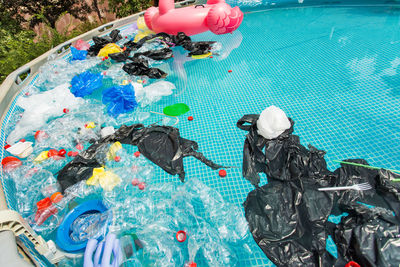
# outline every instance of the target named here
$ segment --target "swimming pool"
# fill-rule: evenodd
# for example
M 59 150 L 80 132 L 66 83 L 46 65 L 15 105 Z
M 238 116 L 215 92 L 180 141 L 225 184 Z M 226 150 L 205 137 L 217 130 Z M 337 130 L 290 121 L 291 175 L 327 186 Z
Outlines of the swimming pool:
M 226 201 L 240 207 L 247 195 L 254 188 L 241 175 L 243 142 L 245 133 L 236 127 L 236 123 L 244 114 L 259 113 L 268 105 L 275 105 L 283 109 L 295 122 L 295 134 L 299 135 L 303 144 L 310 144 L 327 151 L 326 158 L 331 170 L 338 166 L 331 160 L 350 158 L 365 158 L 371 165 L 397 169 L 400 156 L 399 127 L 400 82 L 397 72 L 400 60 L 397 55 L 400 49 L 400 32 L 398 28 L 400 10 L 393 6 L 343 7 L 320 6 L 251 11 L 245 14 L 244 21 L 237 31 L 230 35 L 217 36 L 209 33 L 193 36 L 194 40 L 210 40 L 222 42 L 223 49 L 221 55 L 201 60 L 188 60 L 177 51 L 174 59 L 159 67 L 170 73 L 166 80 L 175 84 L 178 90 L 172 95 L 142 110 L 161 112 L 165 106 L 180 102 L 186 103 L 191 109 L 189 115 L 194 117 L 193 121 L 182 119 L 177 126 L 183 137 L 198 142 L 201 150 L 207 157 L 221 164 L 238 167 L 229 169 L 226 178 L 220 178 L 217 171 L 206 168 L 194 159 L 185 159 L 186 180 L 197 178 L 206 185 L 217 190 Z M 254 252 L 251 258 L 241 258 L 240 266 L 263 266 L 272 264 L 254 242 L 250 247 Z M 153 183 L 159 184 L 178 180 L 156 167 Z M 145 124 L 157 121 L 157 117 L 152 118 Z

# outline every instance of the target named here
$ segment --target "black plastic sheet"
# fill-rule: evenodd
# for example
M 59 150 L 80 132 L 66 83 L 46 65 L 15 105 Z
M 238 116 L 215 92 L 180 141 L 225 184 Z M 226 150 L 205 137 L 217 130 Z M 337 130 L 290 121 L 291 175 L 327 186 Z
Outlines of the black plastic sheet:
M 94 46 L 93 44 L 88 50 L 88 54 L 91 56 L 97 56 L 99 52 L 103 47 L 109 43 L 114 43 L 122 39 L 122 37 L 119 33 L 120 31 L 116 29 L 117 30 L 113 30 L 109 35 L 110 36 L 100 37 L 93 37 Z
M 145 75 L 151 78 L 157 79 L 164 78 L 168 75 L 163 71 L 157 68 L 150 68 L 147 60 L 140 58 L 134 58 L 131 62 L 124 65 L 123 68 L 124 71 L 131 75 L 140 76 Z
M 80 181 L 90 178 L 93 168 L 100 167 L 104 162 L 106 157 L 105 150 L 108 144 L 119 141 L 123 144 L 128 144 L 137 146 L 140 153 L 167 172 L 172 175 L 178 174 L 181 181 L 184 182 L 185 174 L 183 163 L 183 158 L 191 155 L 213 169 L 218 169 L 224 167 L 207 159 L 202 153 L 198 152 L 198 144 L 194 141 L 189 140 L 181 137 L 178 129 L 170 126 L 161 126 L 153 125 L 145 128 L 142 124 L 135 124 L 130 126 L 122 125 L 114 134 L 97 141 L 86 150 L 70 162 L 61 170 L 58 173 L 57 179 L 63 191 L 70 186 Z
M 249 193 L 244 203 L 245 215 L 254 239 L 267 256 L 278 266 L 343 266 L 350 261 L 358 262 L 362 266 L 399 266 L 400 260 L 398 253 L 400 246 L 399 236 L 400 186 L 390 181 L 389 178 L 398 178 L 396 174 L 383 170 L 376 170 L 344 164 L 334 172 L 328 171 L 324 156 L 325 152 L 309 145 L 308 149 L 300 144 L 300 138 L 292 134 L 294 122 L 290 119 L 291 127 L 275 139 L 266 139 L 257 134 L 257 124 L 258 114 L 244 115 L 237 123 L 238 127 L 249 132 L 245 141 L 243 153 L 243 176 L 257 188 Z M 367 182 L 372 186 L 372 190 L 360 191 L 353 190 L 322 192 L 317 189 L 321 187 L 352 185 Z M 336 259 L 326 251 L 326 240 L 328 235 L 332 236 L 338 247 L 338 258 Z M 330 214 L 338 215 L 348 211 L 348 216 L 343 217 L 342 223 L 335 225 L 327 220 Z M 269 183 L 260 187 L 260 172 L 266 174 Z M 365 160 L 345 160 L 352 162 L 368 165 Z M 360 203 L 376 206 L 373 210 Z

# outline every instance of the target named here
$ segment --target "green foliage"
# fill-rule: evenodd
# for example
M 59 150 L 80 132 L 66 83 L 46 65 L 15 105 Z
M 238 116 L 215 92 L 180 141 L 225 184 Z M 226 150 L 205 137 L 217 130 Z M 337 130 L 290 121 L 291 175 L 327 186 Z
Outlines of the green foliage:
M 146 9 L 153 5 L 153 1 L 151 0 L 108 0 L 108 5 L 111 11 L 116 14 L 116 16 L 120 18 L 128 16 Z
M 67 12 L 77 19 L 85 20 L 87 14 L 91 12 L 92 8 L 85 1 L 77 0 L 43 0 L 39 1 L 35 0 L 0 0 L 0 8 L 6 12 L 19 23 L 24 22 L 29 22 L 30 27 L 32 28 L 39 23 L 42 22 L 54 28 L 56 22 L 59 17 Z
M 13 71 L 19 67 L 29 62 L 44 53 L 61 43 L 66 41 L 99 26 L 97 23 L 93 23 L 85 22 L 70 33 L 60 33 L 53 29 L 49 28 L 49 34 L 43 36 L 35 42 L 34 39 L 36 36 L 34 32 L 30 30 L 22 30 L 16 33 L 13 33 L 0 27 L 0 83 Z

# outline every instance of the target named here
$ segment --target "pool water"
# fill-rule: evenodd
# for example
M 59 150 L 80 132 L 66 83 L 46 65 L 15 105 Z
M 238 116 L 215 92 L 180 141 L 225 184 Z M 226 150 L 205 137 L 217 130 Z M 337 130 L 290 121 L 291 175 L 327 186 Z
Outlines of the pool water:
M 259 113 L 269 105 L 276 105 L 295 121 L 295 134 L 299 135 L 304 146 L 309 143 L 327 152 L 326 157 L 329 168 L 333 170 L 339 166 L 332 161 L 350 158 L 365 158 L 371 165 L 395 169 L 400 169 L 400 76 L 396 73 L 400 62 L 400 8 L 388 6 L 378 6 L 358 7 L 311 7 L 278 9 L 246 13 L 242 24 L 237 31 L 230 35 L 217 36 L 209 32 L 195 36 L 194 40 L 203 41 L 212 40 L 221 42 L 223 47 L 221 54 L 201 60 L 190 60 L 180 48 L 174 50 L 175 57 L 159 67 L 169 73 L 167 80 L 175 84 L 178 90 L 173 97 L 167 97 L 143 110 L 161 112 L 164 106 L 182 102 L 190 106 L 190 112 L 181 117 L 178 127 L 182 137 L 198 142 L 200 151 L 208 158 L 222 165 L 236 167 L 227 170 L 227 176 L 222 178 L 214 171 L 192 158 L 185 158 L 186 180 L 197 178 L 205 184 L 221 193 L 225 201 L 241 206 L 247 195 L 253 188 L 249 182 L 242 177 L 241 171 L 243 144 L 246 132 L 236 128 L 236 123 L 244 114 Z M 252 258 L 241 258 L 239 266 L 265 266 L 272 265 L 254 242 L 249 246 L 253 252 Z M 156 167 L 153 182 L 159 184 L 179 180 Z M 193 116 L 193 121 L 187 120 L 185 116 Z M 265 176 L 261 182 L 267 182 Z

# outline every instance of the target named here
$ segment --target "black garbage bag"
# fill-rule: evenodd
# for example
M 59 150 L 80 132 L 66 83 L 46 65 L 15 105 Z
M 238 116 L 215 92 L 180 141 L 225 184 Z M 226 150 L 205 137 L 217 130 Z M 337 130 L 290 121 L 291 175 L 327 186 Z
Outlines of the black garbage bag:
M 125 51 L 117 53 L 113 53 L 108 55 L 110 58 L 118 62 L 125 62 L 129 57 L 130 51 L 126 50 Z
M 362 223 L 358 218 L 353 224 L 345 224 L 349 227 L 335 225 L 327 221 L 329 215 L 334 214 L 338 215 L 346 211 L 350 214 L 343 220 L 348 220 L 361 209 L 353 203 L 364 203 L 397 212 L 392 214 L 392 223 L 398 227 L 400 221 L 398 217 L 400 209 L 400 186 L 388 180 L 396 175 L 390 172 L 382 170 L 376 170 L 344 164 L 334 172 L 328 170 L 324 158 L 325 152 L 309 145 L 308 149 L 301 145 L 299 137 L 292 134 L 294 122 L 290 119 L 291 127 L 275 139 L 266 139 L 257 134 L 257 123 L 258 115 L 244 115 L 237 123 L 238 127 L 249 132 L 246 137 L 243 154 L 243 176 L 257 188 L 249 193 L 244 203 L 245 215 L 254 239 L 267 256 L 278 266 L 344 266 L 349 260 L 360 261 L 362 266 L 381 266 L 378 261 L 368 261 L 363 258 L 369 258 L 372 250 L 354 249 L 351 230 Z M 319 187 L 352 185 L 367 182 L 372 186 L 372 190 L 362 191 L 353 190 L 324 192 L 318 191 Z M 392 253 L 395 249 L 386 249 L 387 244 L 382 242 L 380 250 L 375 247 L 374 258 L 395 258 L 393 266 L 398 266 L 400 262 Z M 326 239 L 328 235 L 335 236 L 335 242 L 340 247 L 338 259 L 333 258 L 326 250 Z M 359 228 L 360 242 L 372 237 L 367 228 Z M 268 180 L 268 184 L 259 187 L 260 178 L 259 173 L 266 173 Z M 376 225 L 386 230 L 387 225 L 382 221 L 374 221 Z M 369 165 L 365 160 L 345 160 L 351 162 Z M 390 246 L 400 248 L 400 243 L 390 243 Z
M 57 179 L 63 192 L 68 187 L 80 181 L 90 178 L 93 168 L 100 167 L 104 163 L 106 156 L 104 148 L 108 144 L 119 141 L 123 144 L 128 144 L 138 146 L 140 153 L 167 172 L 172 175 L 178 174 L 181 181 L 184 182 L 185 174 L 183 163 L 183 158 L 189 156 L 193 156 L 205 164 L 213 169 L 218 169 L 224 167 L 205 158 L 203 154 L 198 151 L 198 144 L 194 141 L 189 140 L 181 137 L 178 129 L 170 126 L 161 126 L 153 125 L 145 128 L 142 124 L 136 124 L 130 126 L 122 125 L 114 134 L 99 140 L 93 144 L 79 156 L 74 159 L 70 162 L 61 170 L 58 173 Z
M 123 68 L 124 71 L 131 75 L 142 76 L 147 76 L 150 78 L 158 79 L 167 77 L 167 74 L 161 70 L 157 68 L 150 68 L 147 60 L 140 58 L 134 58 L 131 62 L 124 65 Z
M 399 266 L 400 260 L 400 235 L 400 225 L 396 219 L 392 211 L 379 207 L 370 208 L 358 203 L 347 204 L 341 205 L 341 209 L 349 213 L 349 215 L 343 218 L 341 222 L 336 226 L 332 235 L 333 239 L 337 245 L 338 253 L 344 262 L 355 261 L 361 266 Z
M 150 68 L 148 65 L 148 61 L 144 59 L 138 58 L 134 58 L 131 63 L 128 63 L 123 66 L 123 70 L 129 74 L 132 75 L 140 76 L 145 75 L 151 78 L 157 79 L 164 78 L 168 75 L 167 74 L 161 70 L 157 68 Z
M 144 56 L 150 58 L 154 60 L 162 60 L 171 58 L 173 55 L 172 50 L 169 48 L 164 48 L 162 49 L 155 50 L 151 50 L 144 52 L 136 53 L 134 54 L 134 58 L 141 57 L 139 56 Z
M 122 36 L 118 33 L 120 33 L 120 31 L 116 29 L 117 30 L 113 30 L 109 35 L 110 36 L 100 37 L 93 37 L 94 46 L 93 44 L 88 50 L 88 54 L 91 56 L 97 56 L 99 52 L 103 47 L 109 43 L 114 43 L 122 39 Z

